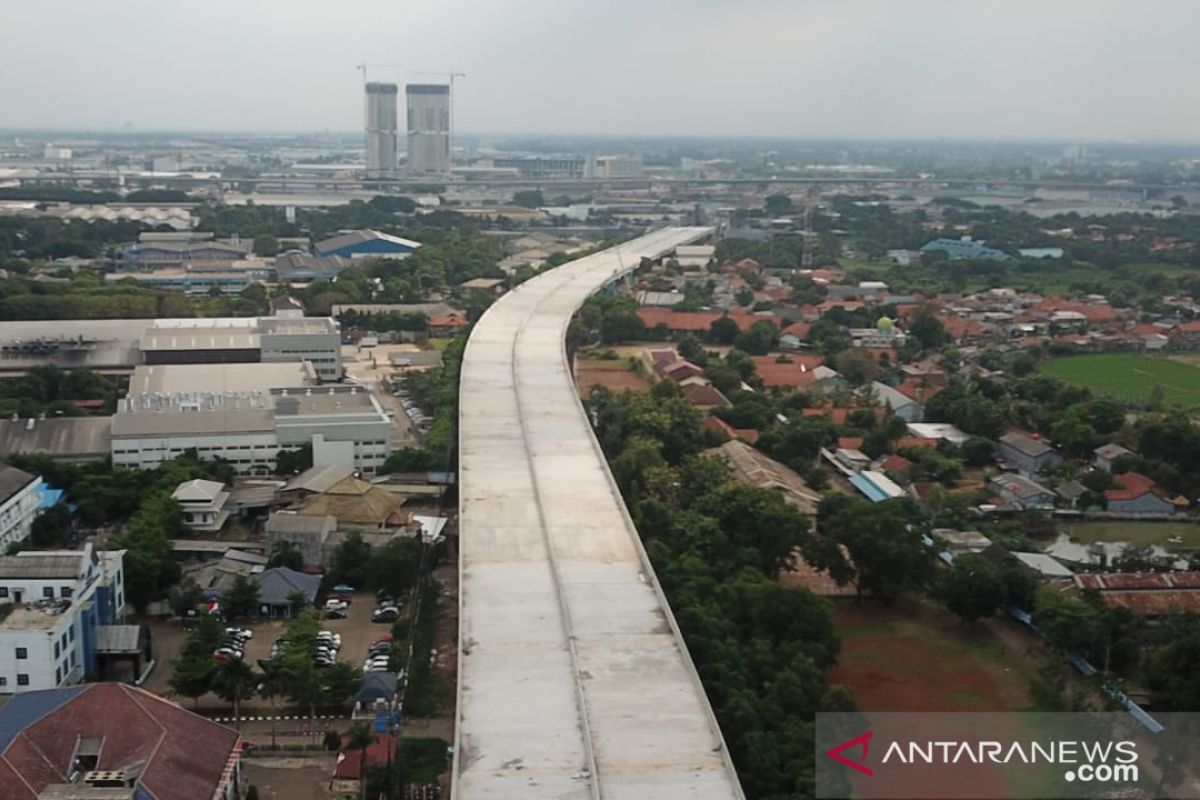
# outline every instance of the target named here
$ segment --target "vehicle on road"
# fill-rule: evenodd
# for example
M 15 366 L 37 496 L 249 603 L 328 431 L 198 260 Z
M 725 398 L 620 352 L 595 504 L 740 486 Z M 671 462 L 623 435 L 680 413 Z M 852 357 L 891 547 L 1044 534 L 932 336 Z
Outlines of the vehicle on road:
M 335 597 L 327 599 L 324 608 L 326 612 L 331 611 L 346 611 L 349 604 L 340 598 Z

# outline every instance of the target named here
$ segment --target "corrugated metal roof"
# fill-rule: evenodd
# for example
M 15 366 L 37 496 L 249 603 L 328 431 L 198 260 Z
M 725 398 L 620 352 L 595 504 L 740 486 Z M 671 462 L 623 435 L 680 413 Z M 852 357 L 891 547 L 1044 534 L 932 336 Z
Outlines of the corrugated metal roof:
M 283 605 L 288 603 L 290 595 L 297 592 L 305 594 L 310 604 L 314 601 L 322 579 L 320 575 L 311 575 L 282 567 L 276 567 L 251 577 L 259 585 L 260 603 L 272 605 Z
M 103 625 L 98 627 L 97 648 L 98 652 L 111 654 L 134 653 L 139 651 L 141 639 L 141 627 L 137 625 Z
M 31 483 L 38 480 L 37 477 L 18 468 L 5 464 L 0 464 L 0 504 L 7 501 Z
M 67 579 L 79 578 L 82 573 L 84 553 L 81 551 L 74 554 L 28 552 L 12 556 L 0 557 L 0 578 L 22 579 L 62 578 Z

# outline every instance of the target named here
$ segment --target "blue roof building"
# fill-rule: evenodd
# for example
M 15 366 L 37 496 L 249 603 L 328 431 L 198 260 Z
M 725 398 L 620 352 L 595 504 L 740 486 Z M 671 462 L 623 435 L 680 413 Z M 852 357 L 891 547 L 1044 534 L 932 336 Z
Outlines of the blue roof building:
M 868 499 L 876 503 L 891 499 L 897 499 L 905 496 L 904 490 L 880 472 L 874 471 L 863 471 L 849 476 L 848 481 Z
M 946 252 L 950 260 L 982 260 L 1005 261 L 1012 259 L 1009 255 L 998 249 L 986 247 L 984 240 L 973 240 L 968 236 L 961 239 L 940 238 L 930 241 L 920 248 L 921 252 L 941 251 Z
M 314 244 L 314 250 L 319 257 L 326 258 L 335 256 L 347 259 L 372 258 L 405 258 L 422 245 L 417 242 L 369 229 L 344 233 Z

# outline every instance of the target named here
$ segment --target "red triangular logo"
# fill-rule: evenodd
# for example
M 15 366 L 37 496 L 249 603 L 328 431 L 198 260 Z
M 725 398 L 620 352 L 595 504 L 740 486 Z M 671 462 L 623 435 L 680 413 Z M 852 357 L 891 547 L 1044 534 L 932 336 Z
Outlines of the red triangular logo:
M 873 737 L 873 732 L 869 731 L 836 746 L 827 751 L 828 756 L 839 763 L 863 773 L 869 776 L 873 776 L 873 770 L 861 762 L 867 760 L 869 740 Z M 852 760 L 842 755 L 842 751 L 861 746 L 861 761 Z

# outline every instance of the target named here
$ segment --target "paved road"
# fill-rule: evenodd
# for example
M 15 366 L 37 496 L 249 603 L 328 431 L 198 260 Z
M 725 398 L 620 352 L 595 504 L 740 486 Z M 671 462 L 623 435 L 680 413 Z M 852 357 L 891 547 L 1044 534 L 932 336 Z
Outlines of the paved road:
M 382 388 L 382 381 L 385 376 L 401 374 L 390 366 L 387 354 L 400 346 L 383 346 L 369 350 L 359 351 L 355 346 L 343 346 L 342 351 L 343 363 L 349 379 L 368 388 L 385 411 L 392 412 L 393 423 L 392 444 L 393 449 L 401 449 L 407 447 L 416 447 L 420 445 L 420 436 L 413 426 L 400 401 Z M 371 351 L 378 350 L 377 354 Z
M 454 793 L 457 798 L 576 798 L 609 799 L 742 798 L 742 793 L 699 680 L 581 406 L 565 356 L 563 339 L 571 316 L 587 296 L 639 264 L 641 257 L 657 258 L 708 233 L 706 229 L 666 229 L 554 269 L 522 285 L 492 306 L 474 329 L 464 357 L 460 395 L 460 670 Z

